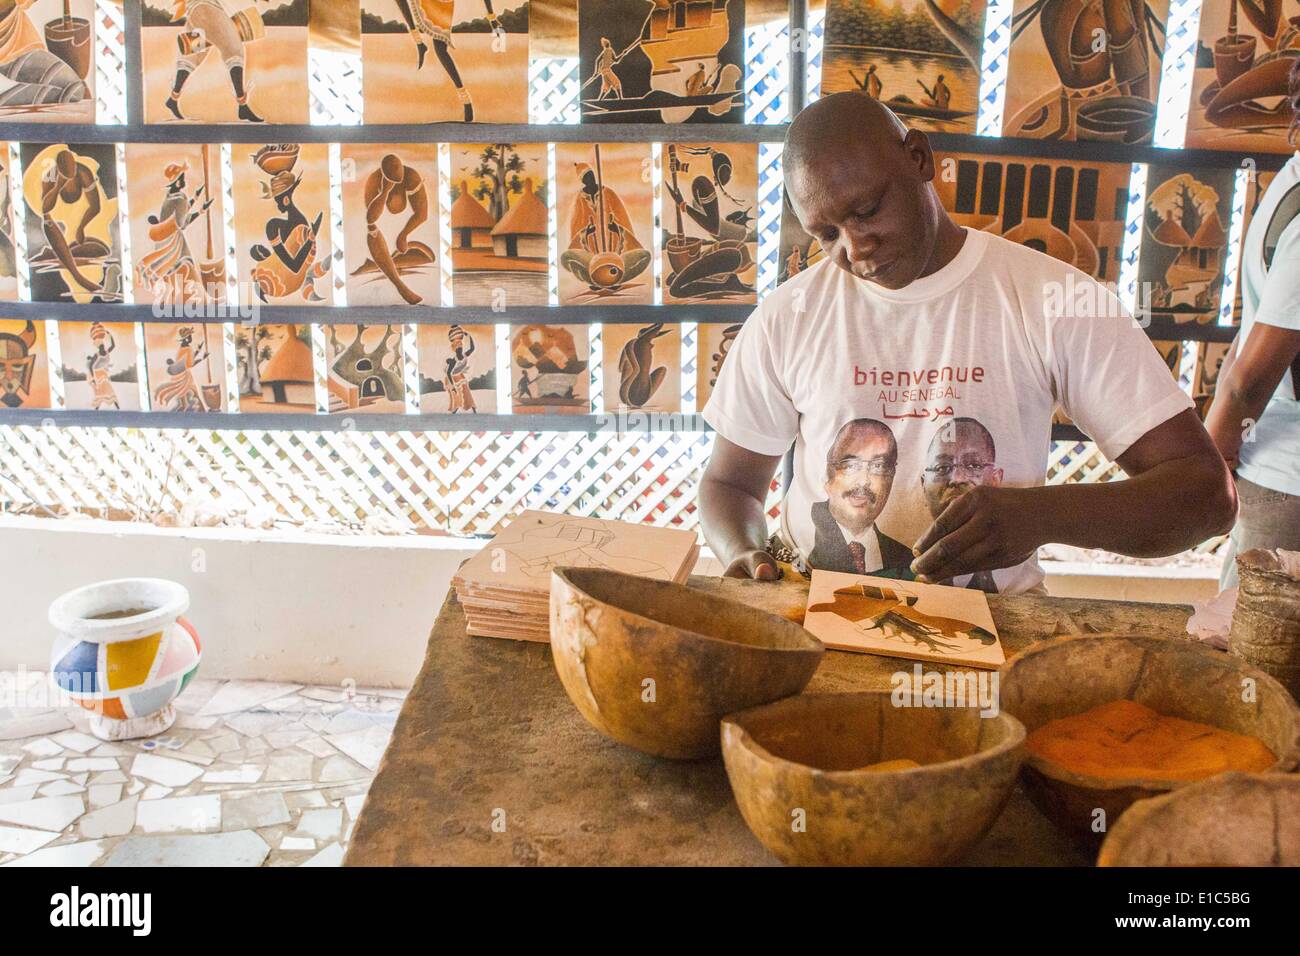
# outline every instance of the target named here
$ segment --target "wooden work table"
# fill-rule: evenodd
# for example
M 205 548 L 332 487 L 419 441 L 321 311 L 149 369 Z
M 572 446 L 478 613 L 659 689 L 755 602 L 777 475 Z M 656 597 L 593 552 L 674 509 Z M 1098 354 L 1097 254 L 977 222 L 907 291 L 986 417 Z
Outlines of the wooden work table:
M 555 673 L 548 645 L 466 636 L 463 613 L 453 593 L 448 595 L 431 633 L 425 661 L 402 710 L 351 839 L 344 865 L 739 865 L 777 862 L 748 831 L 734 802 L 720 757 L 697 762 L 674 762 L 645 755 L 607 739 L 589 726 L 569 701 Z M 989 603 L 1008 656 L 1036 641 L 1061 634 L 1103 631 L 1182 636 L 1191 608 L 1179 605 L 992 595 Z M 1086 865 L 1093 861 L 1068 843 L 1016 788 L 999 820 L 963 862 L 986 865 Z M 890 675 L 912 662 L 829 650 L 807 689 L 816 692 L 890 688 Z M 723 591 L 750 604 L 777 611 L 805 604 L 806 581 L 764 583 L 694 576 L 691 587 Z

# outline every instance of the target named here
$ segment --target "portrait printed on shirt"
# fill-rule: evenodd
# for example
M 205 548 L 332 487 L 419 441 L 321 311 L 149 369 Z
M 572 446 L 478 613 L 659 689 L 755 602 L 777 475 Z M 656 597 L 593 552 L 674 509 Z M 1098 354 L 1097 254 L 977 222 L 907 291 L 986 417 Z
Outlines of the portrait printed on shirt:
M 980 421 L 969 417 L 956 417 L 942 424 L 930 439 L 921 476 L 921 487 L 930 517 L 936 520 L 952 502 L 974 488 L 980 486 L 999 487 L 1005 474 L 996 461 L 996 447 L 992 434 Z M 981 571 L 970 575 L 964 587 L 995 593 L 999 591 L 991 571 Z M 961 586 L 961 577 L 938 583 Z
M 875 419 L 861 418 L 848 422 L 839 429 L 827 452 L 824 490 L 828 498 L 811 504 L 810 514 L 814 530 L 814 545 L 809 557 L 810 564 L 817 569 L 864 574 L 898 570 L 910 578 L 909 567 L 913 557 L 910 548 L 884 534 L 876 524 L 890 497 L 898 462 L 898 445 L 888 424 Z

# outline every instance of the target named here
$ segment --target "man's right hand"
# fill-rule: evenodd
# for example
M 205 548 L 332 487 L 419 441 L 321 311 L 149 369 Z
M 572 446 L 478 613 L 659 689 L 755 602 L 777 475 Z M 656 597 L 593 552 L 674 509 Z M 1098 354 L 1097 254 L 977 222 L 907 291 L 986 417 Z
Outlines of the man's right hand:
M 755 550 L 742 553 L 734 558 L 727 566 L 723 573 L 724 577 L 745 578 L 762 581 L 776 581 L 779 577 L 779 571 L 771 554 L 763 550 Z

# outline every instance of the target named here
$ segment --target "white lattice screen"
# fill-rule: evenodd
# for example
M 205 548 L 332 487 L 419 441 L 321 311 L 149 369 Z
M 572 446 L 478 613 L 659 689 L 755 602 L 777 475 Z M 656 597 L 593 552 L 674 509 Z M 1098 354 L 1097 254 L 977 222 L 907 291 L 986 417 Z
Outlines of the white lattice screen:
M 523 508 L 538 507 L 687 528 L 696 527 L 695 490 L 711 446 L 711 434 L 682 428 L 636 433 L 360 431 L 59 427 L 53 417 L 41 426 L 0 426 L 0 510 L 54 514 L 91 514 L 126 520 L 197 522 L 241 520 L 260 526 L 290 525 L 315 531 L 486 534 Z M 789 120 L 789 24 L 777 21 L 747 30 L 746 123 L 779 123 Z M 314 51 L 310 62 L 313 123 L 353 125 L 359 122 L 360 58 Z M 110 0 L 97 0 L 99 117 L 102 123 L 124 122 L 122 10 Z M 574 123 L 578 120 L 576 59 L 538 59 L 533 62 L 530 111 L 533 123 Z M 1161 128 L 1182 130 L 1177 111 L 1186 112 L 1187 51 L 1194 47 L 1198 0 L 1175 0 L 1170 19 L 1170 51 L 1162 93 Z M 1011 0 L 990 0 L 978 131 L 995 136 L 1001 125 Z M 775 286 L 781 205 L 780 145 L 760 144 L 759 219 L 759 289 L 763 293 Z M 1119 473 L 1089 442 L 1056 442 L 1051 451 L 1048 482 L 1106 481 Z M 695 408 L 696 327 L 683 325 L 683 415 L 671 424 L 689 424 Z M 818 95 L 823 14 L 813 9 L 806 41 L 808 98 Z M 590 326 L 593 407 L 600 408 L 600 325 Z M 234 392 L 233 348 L 229 347 L 228 390 Z M 780 492 L 774 483 L 769 512 L 775 519 Z M 51 335 L 51 360 L 57 364 L 57 335 Z M 451 243 L 444 225 L 443 262 Z M 342 302 L 341 266 L 334 274 Z M 223 158 L 229 192 L 229 149 Z M 1131 205 L 1134 226 L 1141 202 Z M 344 235 L 337 220 L 332 235 Z

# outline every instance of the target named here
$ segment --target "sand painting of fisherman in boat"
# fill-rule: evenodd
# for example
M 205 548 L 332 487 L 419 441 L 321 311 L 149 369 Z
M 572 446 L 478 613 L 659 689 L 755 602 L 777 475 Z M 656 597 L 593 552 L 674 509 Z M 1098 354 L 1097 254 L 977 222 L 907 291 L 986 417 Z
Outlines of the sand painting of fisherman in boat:
M 140 37 L 145 123 L 305 123 L 309 122 L 308 85 L 309 0 L 143 0 Z
M 95 123 L 94 56 L 95 44 L 93 24 L 94 0 L 0 0 L 0 123 L 36 122 Z
M 822 94 L 856 90 L 886 103 L 908 126 L 937 131 L 974 132 L 977 118 L 986 4 L 979 0 L 828 0 L 822 61 Z
M 682 123 L 687 122 L 744 122 L 744 41 L 745 9 L 743 0 L 577 0 L 582 122 Z
M 1014 0 L 1003 135 L 1038 139 L 1110 141 L 1132 145 L 1152 143 L 1169 0 Z
M 65 402 L 66 408 L 80 410 L 136 410 L 140 409 L 138 355 L 135 337 L 135 326 L 130 323 L 74 322 L 63 321 L 58 323 Z
M 226 293 L 225 243 L 220 145 L 213 144 L 126 144 L 125 151 L 133 258 L 133 294 L 137 302 L 161 305 L 183 305 L 225 301 Z
M 647 323 L 605 323 L 602 328 L 604 409 L 609 412 L 630 411 L 677 412 L 681 405 L 681 333 L 678 325 L 663 322 Z
M 559 240 L 559 304 L 649 304 L 653 302 L 652 252 L 654 220 L 653 207 L 652 156 L 649 144 L 628 143 L 622 144 L 555 144 Z
M 361 46 L 363 66 L 364 122 L 369 123 L 480 122 L 528 123 L 529 17 L 527 0 L 361 0 Z
M 1288 75 L 1300 52 L 1300 4 L 1294 0 L 1205 0 L 1202 7 L 1185 142 L 1186 147 L 1286 153 L 1292 151 L 1287 138 L 1293 114 L 1288 95 Z
M 121 250 L 118 217 L 118 187 L 114 144 L 69 145 L 24 143 L 19 147 L 22 163 L 22 193 L 26 208 L 27 257 L 32 301 L 118 302 L 122 300 Z
M 550 238 L 546 144 L 451 144 L 450 220 L 452 235 L 452 292 L 455 305 L 489 306 L 496 308 L 518 305 L 545 305 L 549 303 L 549 250 Z
M 241 300 L 244 304 L 299 305 L 329 305 L 333 299 L 331 267 L 332 247 L 329 232 L 329 172 L 327 144 L 233 144 L 232 149 L 235 236 Z
M 366 413 L 402 413 L 406 412 L 402 333 L 402 325 L 337 324 L 325 326 L 329 412 L 339 414 Z
M 714 389 L 729 352 L 742 327 L 741 323 L 702 323 L 697 324 L 696 335 L 696 378 L 695 401 L 697 409 L 703 409 Z
M 0 408 L 49 408 L 51 403 L 49 380 L 49 355 L 47 349 L 45 323 L 28 320 L 16 320 L 0 319 Z
M 439 413 L 466 415 L 495 413 L 497 409 L 496 330 L 495 325 L 438 325 L 420 324 L 418 328 L 419 409 L 422 414 Z
M 778 284 L 783 283 L 797 275 L 823 259 L 825 255 L 820 243 L 803 229 L 783 189 L 779 250 Z
M 180 412 L 223 412 L 227 410 L 225 378 L 224 336 L 222 324 L 193 322 L 189 323 L 144 323 L 145 357 L 151 409 L 155 411 Z
M 16 227 L 15 209 L 10 184 L 10 143 L 0 140 L 0 300 L 16 300 L 18 295 Z
M 587 414 L 590 409 L 589 339 L 587 325 L 552 325 L 531 324 L 511 327 L 511 372 L 510 389 L 512 409 L 515 413 Z
M 1152 164 L 1148 167 L 1142 242 L 1139 252 L 1139 287 L 1149 291 L 1152 330 L 1192 322 L 1204 324 L 1216 322 L 1219 309 L 1236 172 L 1232 167 L 1193 169 Z
M 435 251 L 438 244 L 438 188 L 437 145 L 342 144 L 340 155 L 344 222 L 347 304 L 352 305 L 439 305 L 441 278 Z
M 304 324 L 241 323 L 235 327 L 235 350 L 240 412 L 260 413 L 315 413 L 317 409 L 311 326 Z
M 755 302 L 757 235 L 757 144 L 668 144 L 663 147 L 663 299 L 664 303 Z
M 991 232 L 1057 258 L 1114 287 L 1118 281 L 1127 210 L 1130 173 L 1130 164 L 1056 161 L 1020 157 L 936 152 L 936 174 L 933 183 L 945 208 L 959 225 Z

